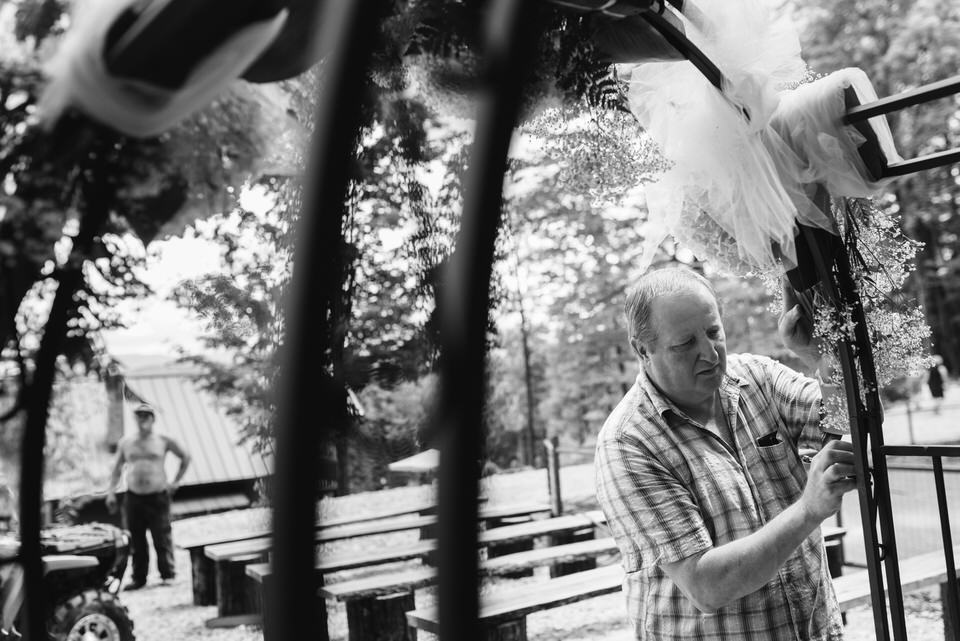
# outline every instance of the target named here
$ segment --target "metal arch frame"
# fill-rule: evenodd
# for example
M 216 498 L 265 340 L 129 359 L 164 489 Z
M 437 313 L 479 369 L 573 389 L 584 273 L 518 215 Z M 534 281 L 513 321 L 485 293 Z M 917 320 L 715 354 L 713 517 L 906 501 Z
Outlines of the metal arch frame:
M 318 388 L 310 385 L 315 356 L 322 353 L 329 318 L 326 313 L 338 287 L 334 273 L 323 266 L 337 262 L 347 176 L 344 162 L 355 133 L 360 84 L 371 53 L 376 15 L 384 3 L 326 0 L 320 22 L 329 51 L 328 86 L 319 106 L 311 175 L 319 178 L 306 199 L 298 243 L 289 319 L 290 344 L 298 345 L 288 364 L 277 439 L 276 492 L 274 522 L 276 582 L 268 595 L 268 634 L 272 640 L 297 636 L 327 638 L 313 589 L 278 592 L 279 585 L 315 585 L 311 564 L 301 563 L 315 554 L 311 535 L 315 504 L 317 446 L 329 426 L 311 426 L 317 397 L 336 399 L 337 381 L 323 377 Z M 440 633 L 446 640 L 479 638 L 474 518 L 477 510 L 477 485 L 486 318 L 493 244 L 498 226 L 506 149 L 517 115 L 523 75 L 530 58 L 524 49 L 532 44 L 534 2 L 527 0 L 495 0 L 487 33 L 487 94 L 477 130 L 483 134 L 473 152 L 462 237 L 449 277 L 455 297 L 440 301 L 444 320 L 440 426 L 442 437 L 440 509 Z M 883 446 L 876 401 L 860 409 L 854 357 L 859 359 L 868 400 L 877 394 L 866 328 L 844 254 L 834 264 L 817 259 L 817 270 L 838 300 L 853 300 L 859 317 L 857 341 L 840 346 L 853 424 L 860 478 L 865 534 L 874 532 L 872 516 L 887 520 L 883 545 L 872 535 L 870 572 L 878 637 L 888 639 L 885 615 L 882 621 L 875 605 L 884 603 L 878 562 L 886 561 L 889 579 L 899 578 L 883 456 L 897 454 L 932 456 L 937 477 L 938 502 L 947 516 L 940 457 L 960 455 L 960 448 L 916 448 Z M 38 357 L 38 368 L 29 390 L 21 488 L 21 509 L 27 589 L 39 597 L 27 601 L 27 630 L 44 630 L 44 601 L 38 566 L 44 432 L 56 359 L 66 330 L 66 318 L 56 313 L 70 298 L 77 285 L 65 278 L 60 284 Z M 652 2 L 636 1 L 630 3 L 722 91 L 722 73 L 679 32 L 671 32 L 665 20 L 649 19 Z M 911 98 L 887 99 L 887 111 L 931 99 L 932 94 L 947 95 L 945 87 L 917 90 Z M 879 505 L 867 495 L 867 437 L 881 466 L 874 470 L 876 494 L 886 501 Z M 901 168 L 902 174 L 955 161 L 960 152 L 951 152 Z M 847 114 L 850 120 L 869 118 L 877 104 Z M 900 608 L 899 619 L 894 612 L 894 634 L 899 639 L 906 639 Z M 956 576 L 951 562 L 952 610 L 956 616 Z M 890 580 L 891 595 L 900 591 L 899 581 Z M 948 521 L 943 532 L 946 544 L 951 541 Z M 308 318 L 315 323 L 312 332 L 305 327 Z M 682 10 L 680 0 L 669 1 Z

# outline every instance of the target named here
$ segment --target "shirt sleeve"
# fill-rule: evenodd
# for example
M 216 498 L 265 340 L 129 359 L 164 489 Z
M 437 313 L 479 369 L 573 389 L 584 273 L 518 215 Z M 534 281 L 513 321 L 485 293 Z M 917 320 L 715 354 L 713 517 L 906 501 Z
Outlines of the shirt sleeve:
M 767 366 L 769 372 L 768 379 L 771 383 L 774 401 L 786 428 L 788 436 L 798 449 L 821 449 L 820 416 L 821 392 L 819 382 L 796 371 L 772 359 L 768 359 Z
M 713 542 L 702 515 L 689 489 L 638 441 L 621 436 L 617 438 L 605 439 L 598 444 L 596 462 L 598 500 L 614 536 L 620 545 L 626 571 L 630 572 L 684 559 L 713 547 Z

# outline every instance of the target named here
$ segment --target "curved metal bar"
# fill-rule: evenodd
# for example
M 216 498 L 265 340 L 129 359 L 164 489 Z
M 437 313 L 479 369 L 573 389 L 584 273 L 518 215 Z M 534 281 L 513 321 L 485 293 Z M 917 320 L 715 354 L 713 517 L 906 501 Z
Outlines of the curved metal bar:
M 728 84 L 720 69 L 692 42 L 682 33 L 660 15 L 648 10 L 640 15 L 663 36 L 666 41 L 680 52 L 723 94 L 725 84 Z M 749 118 L 744 110 L 745 117 Z
M 886 465 L 877 448 L 882 448 L 882 420 L 875 369 L 863 307 L 851 275 L 851 268 L 844 246 L 838 247 L 833 261 L 827 261 L 820 250 L 812 228 L 802 226 L 818 273 L 831 302 L 839 309 L 850 309 L 855 325 L 854 342 L 844 341 L 836 347 L 843 371 L 859 489 L 858 493 L 877 638 L 882 641 L 890 638 L 881 562 L 885 563 L 891 603 L 901 605 L 890 609 L 895 639 L 906 639 L 905 621 L 902 607 L 902 592 L 893 526 Z M 830 196 L 820 185 L 813 199 L 823 212 L 830 214 Z M 883 543 L 877 540 L 875 521 L 879 513 Z M 871 475 L 867 453 L 870 446 L 874 452 L 874 468 Z M 860 406 L 861 378 L 867 403 L 865 409 Z M 873 487 L 868 484 L 872 475 Z M 859 359 L 859 375 L 856 365 Z
M 332 435 L 335 421 L 346 420 L 346 393 L 328 371 L 318 371 L 318 364 L 323 363 L 334 331 L 331 311 L 342 293 L 340 275 L 344 265 L 342 227 L 349 168 L 360 123 L 360 103 L 366 70 L 374 48 L 374 40 L 384 2 L 352 0 L 326 0 L 318 24 L 325 53 L 325 83 L 319 103 L 304 194 L 302 214 L 298 222 L 293 275 L 287 312 L 287 335 L 284 365 L 280 376 L 273 501 L 273 565 L 275 579 L 269 587 L 265 612 L 265 639 L 328 639 L 325 609 L 317 599 L 318 582 L 313 569 L 315 556 L 314 529 L 319 476 L 317 462 L 324 436 Z
M 438 502 L 439 506 L 439 637 L 445 641 L 481 639 L 478 624 L 477 517 L 479 464 L 481 453 L 486 375 L 485 360 L 489 305 L 489 289 L 495 242 L 500 222 L 506 159 L 512 132 L 519 114 L 521 94 L 528 71 L 532 67 L 539 24 L 537 4 L 523 0 L 497 0 L 490 5 L 486 31 L 484 82 L 466 185 L 460 235 L 446 277 L 445 295 L 441 300 L 441 391 L 436 422 L 440 453 Z

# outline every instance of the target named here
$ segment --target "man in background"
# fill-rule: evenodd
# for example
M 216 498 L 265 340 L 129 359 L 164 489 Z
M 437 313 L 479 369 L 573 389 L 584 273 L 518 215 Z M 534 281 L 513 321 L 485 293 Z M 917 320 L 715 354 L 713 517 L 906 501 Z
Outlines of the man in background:
M 169 585 L 175 575 L 171 520 L 171 504 L 173 496 L 190 463 L 191 456 L 172 437 L 154 432 L 155 410 L 150 404 L 142 403 L 134 411 L 138 428 L 137 434 L 131 437 L 124 436 L 120 441 L 106 501 L 108 509 L 113 513 L 117 505 L 116 491 L 124 471 L 127 489 L 124 504 L 124 519 L 131 534 L 132 560 L 132 579 L 124 589 L 133 590 L 145 587 L 149 563 L 149 553 L 145 532 L 150 531 L 157 558 L 157 563 L 162 585 Z M 168 451 L 180 459 L 179 468 L 172 482 L 168 482 L 164 464 Z

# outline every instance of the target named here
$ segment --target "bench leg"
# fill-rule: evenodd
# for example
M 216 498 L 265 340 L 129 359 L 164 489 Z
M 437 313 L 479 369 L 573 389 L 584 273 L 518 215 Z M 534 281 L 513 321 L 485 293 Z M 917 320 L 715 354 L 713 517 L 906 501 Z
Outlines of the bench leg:
M 260 612 L 260 601 L 256 582 L 245 574 L 246 565 L 252 562 L 261 561 L 260 557 L 251 559 L 220 561 L 216 562 L 216 573 L 218 616 L 223 617 Z
M 597 565 L 596 557 L 568 563 L 558 563 L 550 567 L 550 577 L 553 578 L 588 570 L 595 569 Z M 558 545 L 588 540 L 595 538 L 594 530 L 592 528 L 561 535 L 554 535 L 552 545 Z
M 262 616 L 262 628 L 264 641 L 278 641 L 274 626 L 275 622 L 274 612 L 276 599 L 283 599 L 283 594 L 279 592 L 273 576 L 265 576 L 260 586 L 259 599 Z M 315 641 L 328 641 L 329 637 L 328 626 L 328 617 L 326 599 L 319 593 L 319 589 L 323 584 L 322 576 L 317 586 L 317 593 L 316 604 L 317 612 L 320 617 L 320 628 L 321 637 Z
M 404 593 L 347 601 L 346 606 L 349 641 L 415 641 L 415 637 L 410 637 L 405 612 L 415 609 L 414 591 Z
M 190 550 L 191 564 L 191 572 L 193 592 L 193 604 L 200 606 L 216 605 L 216 574 L 215 563 L 203 554 L 203 548 L 194 548 Z
M 527 637 L 526 616 L 516 620 L 504 621 L 484 627 L 482 641 L 527 641 Z

